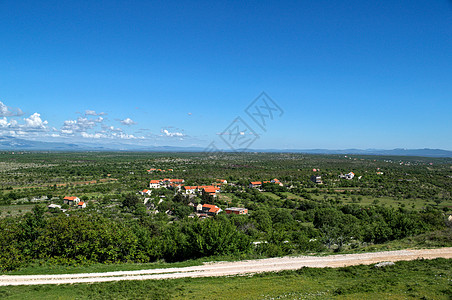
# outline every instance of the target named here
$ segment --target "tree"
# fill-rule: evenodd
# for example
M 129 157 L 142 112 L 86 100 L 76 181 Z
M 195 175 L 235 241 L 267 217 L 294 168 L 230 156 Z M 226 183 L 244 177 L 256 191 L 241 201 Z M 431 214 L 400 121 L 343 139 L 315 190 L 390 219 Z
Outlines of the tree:
M 132 210 L 136 208 L 139 203 L 141 202 L 138 196 L 138 195 L 131 193 L 127 194 L 126 194 L 122 202 L 122 206 L 126 208 L 132 209 Z

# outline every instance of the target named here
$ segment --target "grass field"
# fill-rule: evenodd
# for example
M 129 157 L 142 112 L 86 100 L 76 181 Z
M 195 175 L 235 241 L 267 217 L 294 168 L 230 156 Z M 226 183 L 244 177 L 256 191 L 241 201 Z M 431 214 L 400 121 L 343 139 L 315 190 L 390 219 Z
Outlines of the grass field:
M 287 199 L 294 200 L 301 200 L 302 198 L 302 197 L 295 195 L 289 192 L 284 192 L 280 193 L 287 197 Z
M 343 204 L 355 203 L 359 205 L 367 206 L 372 204 L 376 204 L 395 207 L 403 206 L 407 208 L 414 209 L 421 209 L 429 205 L 436 205 L 434 201 L 428 201 L 421 199 L 397 199 L 390 197 L 378 197 L 355 195 L 357 196 L 351 196 L 339 195 L 339 199 Z M 336 199 L 337 195 L 319 194 L 320 195 L 311 194 L 313 200 L 320 201 L 324 200 L 325 196 L 329 199 Z M 441 207 L 448 206 L 452 206 L 452 201 L 444 201 L 438 206 Z M 356 198 L 355 202 L 353 202 L 353 198 Z
M 373 266 L 357 266 L 334 269 L 327 268 L 323 269 L 304 268 L 299 270 L 260 274 L 252 276 L 207 278 L 193 278 L 170 280 L 125 281 L 88 284 L 57 285 L 0 287 L 0 298 L 5 299 L 333 299 L 449 299 L 452 294 L 452 260 L 442 259 L 430 260 L 420 260 L 404 262 L 399 262 L 392 266 L 377 268 Z
M 269 192 L 262 192 L 263 195 L 270 197 L 276 200 L 280 199 L 281 198 L 273 193 Z
M 13 216 L 23 215 L 24 214 L 32 211 L 32 208 L 37 204 L 26 204 L 22 205 L 12 205 L 0 206 L 0 217 Z

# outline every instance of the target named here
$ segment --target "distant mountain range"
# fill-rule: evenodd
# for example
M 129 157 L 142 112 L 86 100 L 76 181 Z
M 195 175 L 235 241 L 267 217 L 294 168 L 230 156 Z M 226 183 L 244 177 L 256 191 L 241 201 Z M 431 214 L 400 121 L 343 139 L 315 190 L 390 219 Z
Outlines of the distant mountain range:
M 206 148 L 198 147 L 153 146 L 148 146 L 114 143 L 99 144 L 85 143 L 48 142 L 28 140 L 12 137 L 0 137 L 0 150 L 5 151 L 139 151 L 162 152 L 202 152 Z M 437 149 L 406 149 L 398 148 L 389 150 L 379 149 L 347 149 L 339 150 L 317 149 L 241 149 L 238 151 L 249 152 L 268 152 L 291 153 L 322 154 L 343 154 L 366 155 L 401 156 L 443 157 L 452 157 L 452 151 Z M 223 150 L 226 152 L 231 152 L 231 150 Z

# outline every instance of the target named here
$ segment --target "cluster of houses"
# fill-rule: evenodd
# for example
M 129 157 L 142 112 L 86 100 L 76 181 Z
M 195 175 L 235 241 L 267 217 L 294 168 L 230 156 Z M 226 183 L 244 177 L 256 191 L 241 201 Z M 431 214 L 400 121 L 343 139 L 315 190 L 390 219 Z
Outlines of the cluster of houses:
M 185 180 L 183 179 L 174 179 L 164 178 L 166 179 L 152 180 L 150 181 L 149 188 L 155 189 L 158 188 L 166 187 L 167 188 L 182 187 Z
M 166 188 L 171 188 L 182 192 L 187 195 L 193 195 L 197 193 L 205 193 L 215 197 L 217 196 L 221 189 L 221 185 L 229 183 L 224 179 L 218 179 L 210 185 L 188 186 L 184 186 L 185 180 L 183 179 L 179 179 L 163 178 L 165 179 L 150 180 L 149 185 L 149 189 Z M 202 218 L 214 216 L 223 211 L 222 209 L 215 205 L 211 204 L 195 204 L 190 201 L 189 206 L 194 207 L 195 213 L 190 216 Z M 232 207 L 225 209 L 225 214 L 232 214 L 243 215 L 248 213 L 247 208 Z M 142 195 L 151 195 L 152 191 L 147 189 L 138 192 Z M 279 180 L 275 179 L 271 182 L 280 184 Z
M 310 179 L 311 179 L 311 181 L 317 184 L 323 184 L 323 182 L 320 175 L 312 175 Z M 355 176 L 356 175 L 352 172 L 349 173 L 344 175 L 345 174 L 341 174 L 340 173 L 339 178 L 344 179 L 350 180 L 354 178 Z M 314 172 L 319 171 L 321 171 L 318 169 L 313 169 Z M 360 175 L 359 180 L 361 177 Z
M 203 192 L 215 197 L 221 191 L 220 186 L 223 184 L 227 184 L 227 181 L 223 179 L 218 179 L 217 182 L 211 185 L 193 186 L 184 186 L 185 179 L 176 179 L 164 178 L 166 179 L 151 180 L 149 183 L 149 189 L 166 188 L 172 188 L 183 192 L 188 195 L 190 194 L 194 194 L 197 192 Z M 151 191 L 146 189 L 138 193 L 145 195 L 150 195 Z
M 78 197 L 74 196 L 67 196 L 63 198 L 63 203 L 68 205 L 77 207 L 78 208 L 86 208 L 86 203 L 80 200 Z M 56 210 L 60 210 L 64 212 L 67 210 L 63 209 L 62 209 L 61 205 L 55 204 L 51 204 L 47 206 L 50 209 Z
M 262 187 L 263 184 L 272 183 L 276 184 L 280 186 L 284 186 L 283 185 L 278 179 L 275 178 L 269 181 L 260 181 L 250 182 L 249 187 L 252 188 L 258 188 Z

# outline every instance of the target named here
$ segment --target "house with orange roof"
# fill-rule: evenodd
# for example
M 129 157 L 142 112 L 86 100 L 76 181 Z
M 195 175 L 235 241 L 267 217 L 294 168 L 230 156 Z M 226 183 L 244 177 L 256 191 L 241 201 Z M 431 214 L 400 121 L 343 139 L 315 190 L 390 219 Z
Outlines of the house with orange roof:
M 139 191 L 139 194 L 144 195 L 142 196 L 147 195 L 151 195 L 151 191 L 146 189 L 145 189 L 141 191 Z
M 77 204 L 81 201 L 80 200 L 78 197 L 72 196 L 66 196 L 65 198 L 64 196 L 63 203 L 65 204 L 72 205 Z
M 177 183 L 172 183 L 174 182 L 170 183 L 167 187 L 174 189 L 178 190 L 176 191 L 181 191 L 183 186 L 183 184 Z
M 161 180 L 151 180 L 149 186 L 149 188 L 154 188 L 152 189 L 159 188 L 161 187 Z
M 186 181 L 183 179 L 170 179 L 168 180 L 172 183 L 183 183 Z
M 219 192 L 219 188 L 212 186 L 207 186 L 203 188 L 203 192 L 215 197 L 216 197 L 216 193 Z
M 271 180 L 272 183 L 277 184 L 281 186 L 283 186 L 283 184 L 277 179 L 275 178 Z
M 206 214 L 211 216 L 216 215 L 223 210 L 215 205 L 207 204 L 199 204 L 197 207 L 197 212 L 201 214 Z
M 78 208 L 86 208 L 86 203 L 81 201 L 81 203 L 80 201 L 77 205 Z
M 254 188 L 261 187 L 262 186 L 262 182 L 260 181 L 256 181 L 254 182 L 250 182 L 249 186 L 250 188 Z
M 185 180 L 183 179 L 177 179 L 165 178 L 162 180 L 162 184 L 165 184 L 166 186 L 170 186 L 170 184 L 181 184 L 185 182 Z
M 184 186 L 183 189 L 186 195 L 187 194 L 195 194 L 195 193 L 198 189 L 198 187 L 196 186 Z

